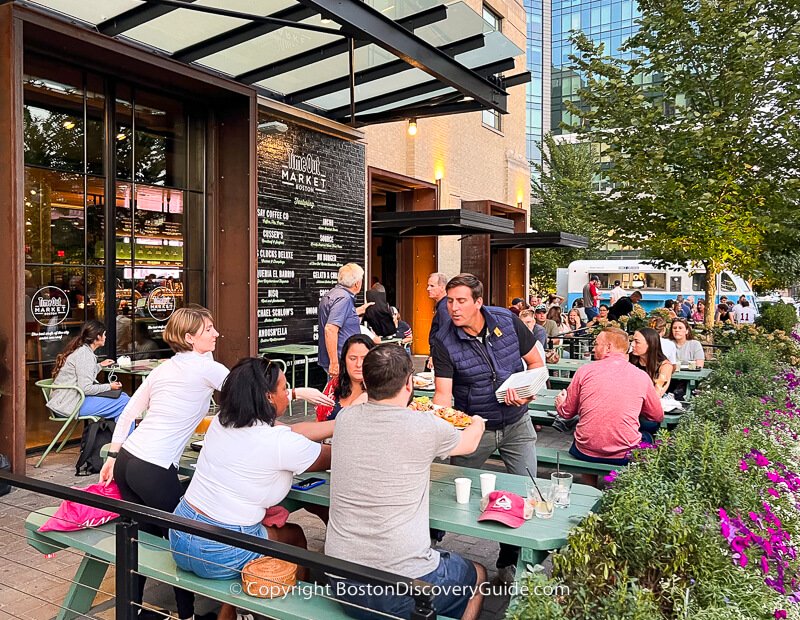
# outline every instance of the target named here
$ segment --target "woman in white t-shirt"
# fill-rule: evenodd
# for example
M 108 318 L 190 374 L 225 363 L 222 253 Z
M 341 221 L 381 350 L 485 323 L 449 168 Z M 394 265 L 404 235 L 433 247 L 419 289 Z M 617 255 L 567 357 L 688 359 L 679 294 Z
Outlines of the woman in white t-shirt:
M 229 369 L 212 358 L 218 333 L 214 327 L 212 315 L 207 309 L 197 305 L 190 305 L 176 310 L 167 322 L 163 338 L 177 354 L 154 369 L 132 396 L 117 422 L 107 460 L 100 473 L 100 481 L 107 483 L 114 479 L 124 500 L 170 512 L 174 510 L 183 494 L 183 489 L 179 481 L 177 465 L 187 442 L 198 424 L 208 412 L 213 391 L 220 389 Z M 176 588 L 175 593 L 179 620 L 193 618 L 194 593 Z M 144 524 L 141 529 L 155 535 L 166 537 L 167 531 Z M 141 604 L 145 580 L 140 576 L 134 602 Z M 134 420 L 146 411 L 147 415 L 134 431 L 130 432 Z M 138 617 L 155 613 L 143 610 Z
M 290 395 L 284 374 L 277 365 L 261 358 L 247 358 L 239 361 L 231 371 L 222 388 L 219 413 L 209 426 L 193 479 L 175 511 L 176 515 L 227 529 L 305 548 L 305 537 L 299 525 L 290 524 L 276 528 L 262 525 L 267 509 L 280 503 L 289 492 L 295 475 L 308 471 L 323 471 L 330 467 L 330 446 L 315 443 L 332 435 L 335 422 L 298 423 L 290 427 L 276 422 L 289 406 Z M 169 537 L 175 563 L 181 568 L 208 579 L 240 579 L 240 572 L 246 563 L 261 556 L 256 553 L 171 529 Z M 219 619 L 234 618 L 233 607 L 223 606 Z

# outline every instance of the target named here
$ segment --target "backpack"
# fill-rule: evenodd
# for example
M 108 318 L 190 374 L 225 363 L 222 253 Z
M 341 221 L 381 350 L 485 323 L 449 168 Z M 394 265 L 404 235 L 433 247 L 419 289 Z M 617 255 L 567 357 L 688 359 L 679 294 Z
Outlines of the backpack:
M 100 453 L 102 447 L 111 442 L 116 423 L 112 420 L 102 419 L 98 421 L 85 424 L 81 440 L 79 456 L 76 465 L 76 476 L 86 476 L 99 473 L 104 463 Z
M 0 470 L 9 471 L 11 468 L 9 459 L 3 454 L 0 454 Z M 3 496 L 11 492 L 11 488 L 10 484 L 4 482 L 0 482 L 0 496 Z

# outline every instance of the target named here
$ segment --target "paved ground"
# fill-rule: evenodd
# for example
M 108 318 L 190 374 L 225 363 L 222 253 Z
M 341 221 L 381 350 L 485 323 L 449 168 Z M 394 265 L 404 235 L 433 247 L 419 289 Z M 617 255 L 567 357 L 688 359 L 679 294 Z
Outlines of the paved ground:
M 80 554 L 64 551 L 51 558 L 46 558 L 26 545 L 22 536 L 24 520 L 28 513 L 41 507 L 55 504 L 54 500 L 29 492 L 16 490 L 0 499 L 0 620 L 48 620 L 54 617 L 80 561 Z M 70 486 L 84 486 L 95 480 L 74 477 L 74 464 L 77 458 L 77 448 L 72 447 L 59 454 L 51 454 L 40 469 L 34 469 L 35 458 L 28 459 L 28 474 L 36 478 Z M 487 566 L 493 576 L 497 544 L 460 535 L 447 534 L 441 546 Z M 302 526 L 308 539 L 310 550 L 322 551 L 325 531 L 319 518 L 300 510 L 289 519 Z M 92 613 L 92 617 L 110 620 L 114 617 L 114 572 L 112 568 L 102 586 Z M 145 596 L 146 601 L 163 608 L 175 608 L 171 588 L 150 581 Z M 571 436 L 566 436 L 546 428 L 539 434 L 538 446 L 565 449 L 570 445 Z M 482 620 L 488 620 L 502 617 L 508 601 L 502 597 L 494 597 L 486 601 Z M 199 598 L 197 608 L 199 614 L 215 609 L 215 603 Z M 284 420 L 294 422 L 303 420 L 302 414 Z

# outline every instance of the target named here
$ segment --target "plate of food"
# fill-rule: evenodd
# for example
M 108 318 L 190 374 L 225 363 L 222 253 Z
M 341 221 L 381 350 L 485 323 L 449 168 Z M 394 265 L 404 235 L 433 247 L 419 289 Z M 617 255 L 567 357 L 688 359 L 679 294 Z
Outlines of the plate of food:
M 467 414 L 452 407 L 441 407 L 433 410 L 434 415 L 444 420 L 459 429 L 467 428 L 472 422 L 472 418 Z
M 426 388 L 433 387 L 434 383 L 433 372 L 422 372 L 414 375 L 413 378 L 413 383 L 415 388 L 423 389 Z

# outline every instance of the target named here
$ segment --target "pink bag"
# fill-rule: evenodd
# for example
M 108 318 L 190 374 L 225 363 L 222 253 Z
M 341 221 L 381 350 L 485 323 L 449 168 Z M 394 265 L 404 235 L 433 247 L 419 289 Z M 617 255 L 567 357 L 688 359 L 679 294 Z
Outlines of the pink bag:
M 98 508 L 88 506 L 72 501 L 64 500 L 52 517 L 39 528 L 38 532 L 59 531 L 74 531 L 102 525 L 118 517 L 118 514 Z M 122 499 L 117 484 L 112 480 L 107 486 L 101 483 L 96 483 L 84 489 L 74 488 L 87 492 L 114 499 Z

